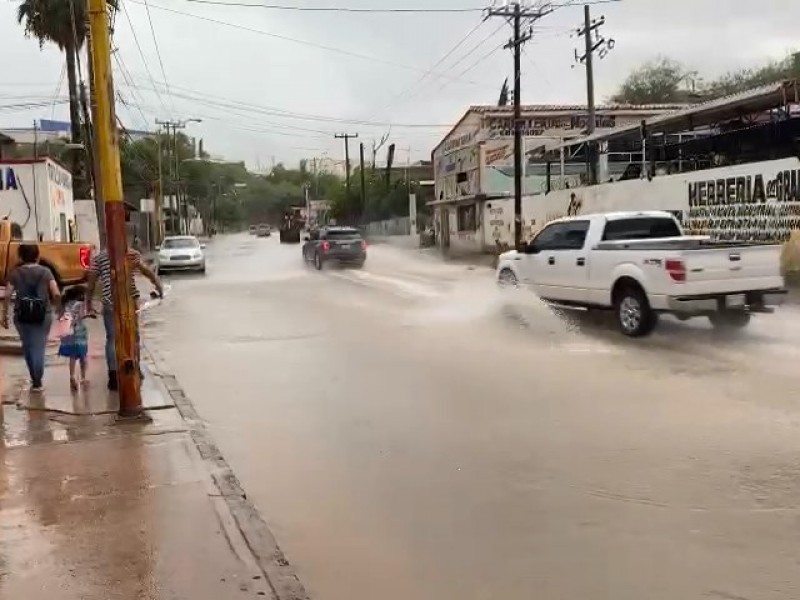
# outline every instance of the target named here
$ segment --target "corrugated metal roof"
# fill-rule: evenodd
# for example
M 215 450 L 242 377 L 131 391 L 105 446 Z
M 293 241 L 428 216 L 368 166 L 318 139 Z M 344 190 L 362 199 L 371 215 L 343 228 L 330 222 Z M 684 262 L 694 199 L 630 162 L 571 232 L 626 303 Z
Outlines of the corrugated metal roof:
M 683 104 L 663 104 L 641 105 L 614 104 L 597 106 L 595 111 L 626 111 L 635 112 L 672 111 L 685 108 L 691 105 Z M 523 105 L 520 110 L 524 113 L 551 112 L 588 112 L 588 105 L 548 104 L 538 104 L 536 105 Z M 487 113 L 513 113 L 513 106 L 474 105 L 469 107 L 468 112 Z
M 796 80 L 785 80 L 733 94 L 703 103 L 688 106 L 681 109 L 645 119 L 645 125 L 653 133 L 676 133 L 735 119 L 744 114 L 761 112 L 780 107 L 790 103 L 800 103 L 800 83 Z M 565 147 L 572 146 L 593 141 L 614 139 L 629 136 L 639 131 L 640 124 L 574 139 L 562 145 Z

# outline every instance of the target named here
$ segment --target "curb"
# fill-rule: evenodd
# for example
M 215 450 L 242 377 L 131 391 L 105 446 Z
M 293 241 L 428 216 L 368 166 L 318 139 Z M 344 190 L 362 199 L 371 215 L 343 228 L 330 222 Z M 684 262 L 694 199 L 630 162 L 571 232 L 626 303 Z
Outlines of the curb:
M 237 477 L 217 446 L 194 407 L 175 377 L 164 369 L 164 360 L 159 358 L 143 341 L 142 346 L 154 366 L 153 374 L 159 377 L 181 416 L 188 424 L 191 437 L 203 461 L 207 464 L 209 473 L 237 528 L 277 600 L 309 600 L 309 596 L 293 568 L 281 550 L 273 534 L 253 503 L 249 501 Z

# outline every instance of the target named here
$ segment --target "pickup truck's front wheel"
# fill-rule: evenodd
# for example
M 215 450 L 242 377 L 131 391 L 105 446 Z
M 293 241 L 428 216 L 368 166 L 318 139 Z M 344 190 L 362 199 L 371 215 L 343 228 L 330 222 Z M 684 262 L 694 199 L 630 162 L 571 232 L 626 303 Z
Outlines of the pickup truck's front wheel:
M 518 281 L 516 276 L 512 270 L 508 268 L 503 268 L 498 275 L 498 285 L 505 287 L 514 287 L 518 285 Z
M 618 291 L 615 298 L 615 311 L 619 327 L 622 333 L 630 337 L 641 337 L 650 334 L 657 324 L 657 315 L 651 308 L 644 292 L 639 287 L 629 286 Z
M 742 310 L 726 310 L 709 314 L 709 320 L 715 328 L 731 330 L 745 328 L 749 323 L 751 318 L 751 314 Z

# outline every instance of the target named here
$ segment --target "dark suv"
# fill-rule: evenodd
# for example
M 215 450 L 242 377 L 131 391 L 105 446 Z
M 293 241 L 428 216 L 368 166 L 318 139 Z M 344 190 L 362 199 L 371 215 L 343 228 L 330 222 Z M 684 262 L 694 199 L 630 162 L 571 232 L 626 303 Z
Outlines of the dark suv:
M 366 253 L 367 245 L 359 230 L 351 227 L 326 227 L 309 233 L 305 240 L 302 251 L 304 260 L 313 264 L 318 270 L 322 269 L 325 263 L 332 261 L 339 263 L 362 267 L 366 259 Z

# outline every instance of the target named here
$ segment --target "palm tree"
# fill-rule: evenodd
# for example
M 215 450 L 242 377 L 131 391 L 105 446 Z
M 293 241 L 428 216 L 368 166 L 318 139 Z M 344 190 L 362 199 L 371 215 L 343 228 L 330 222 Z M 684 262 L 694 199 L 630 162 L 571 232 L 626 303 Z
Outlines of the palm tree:
M 86 0 L 23 0 L 18 8 L 17 21 L 24 26 L 26 36 L 36 38 L 42 48 L 47 41 L 56 44 L 66 57 L 72 142 L 78 143 L 81 137 L 80 120 L 80 106 L 78 98 L 77 67 L 78 53 L 86 40 Z

